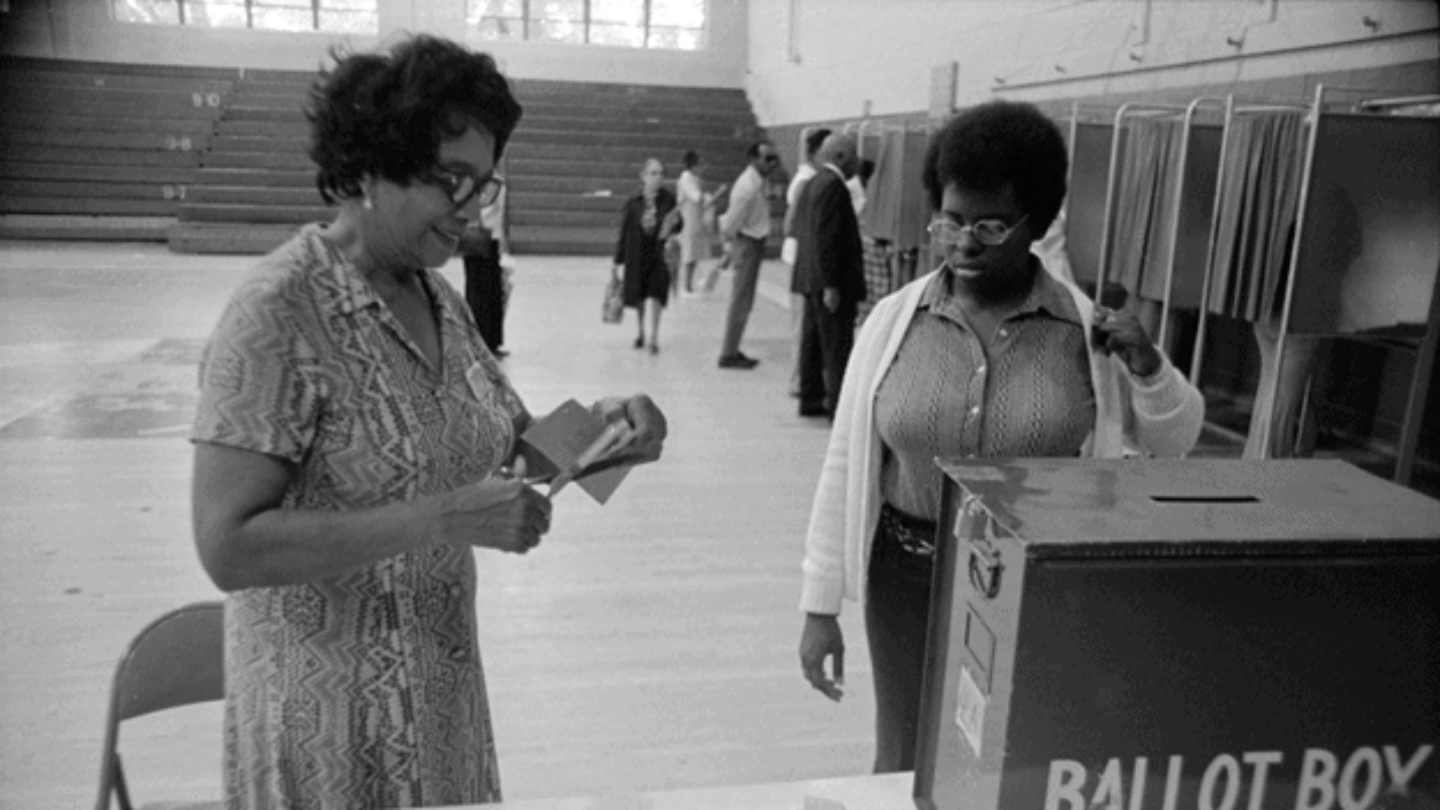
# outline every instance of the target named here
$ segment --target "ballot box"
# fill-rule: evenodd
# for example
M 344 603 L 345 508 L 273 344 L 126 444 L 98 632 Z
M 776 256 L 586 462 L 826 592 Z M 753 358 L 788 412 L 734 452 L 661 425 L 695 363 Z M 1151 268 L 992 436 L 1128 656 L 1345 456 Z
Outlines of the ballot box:
M 946 480 L 937 554 L 915 781 L 916 805 L 943 810 L 1083 810 L 1440 808 L 1440 503 L 1333 460 L 996 460 L 940 461 Z

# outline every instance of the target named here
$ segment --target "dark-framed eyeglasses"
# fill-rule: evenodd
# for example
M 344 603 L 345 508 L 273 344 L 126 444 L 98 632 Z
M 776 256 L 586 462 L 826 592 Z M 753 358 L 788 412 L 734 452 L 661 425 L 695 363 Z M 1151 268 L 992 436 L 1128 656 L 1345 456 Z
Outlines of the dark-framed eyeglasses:
M 495 172 L 481 179 L 469 174 L 451 172 L 438 167 L 433 167 L 419 176 L 422 180 L 443 190 L 457 208 L 465 205 L 478 197 L 480 206 L 487 206 L 495 202 L 504 186 L 504 179 Z
M 961 225 L 948 219 L 935 219 L 927 226 L 927 232 L 941 245 L 949 247 L 959 246 L 967 232 L 979 243 L 986 246 L 997 246 L 1005 243 L 1009 238 L 1028 218 L 1028 214 L 1012 225 L 1007 225 L 1004 221 L 997 219 L 986 219 L 977 221 L 969 225 Z

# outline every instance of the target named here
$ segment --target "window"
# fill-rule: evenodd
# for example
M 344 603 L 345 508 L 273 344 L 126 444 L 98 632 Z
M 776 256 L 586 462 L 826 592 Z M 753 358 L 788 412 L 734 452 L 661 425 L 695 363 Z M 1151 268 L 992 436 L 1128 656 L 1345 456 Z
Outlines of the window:
M 230 27 L 288 31 L 317 31 L 362 34 L 379 33 L 377 0 L 112 0 L 113 17 L 119 22 L 217 27 Z
M 705 45 L 706 0 L 466 0 L 467 24 L 482 40 L 550 42 L 677 50 L 699 50 Z

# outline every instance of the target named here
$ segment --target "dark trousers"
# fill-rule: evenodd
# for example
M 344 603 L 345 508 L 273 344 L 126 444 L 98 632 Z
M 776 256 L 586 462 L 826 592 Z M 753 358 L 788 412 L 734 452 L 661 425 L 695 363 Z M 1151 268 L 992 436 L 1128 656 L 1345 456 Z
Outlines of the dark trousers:
M 833 415 L 843 382 L 845 368 L 853 347 L 857 306 L 854 301 L 843 299 L 837 310 L 833 312 L 824 304 L 823 294 L 805 294 L 805 299 L 799 353 L 799 394 L 802 407 L 822 406 Z
M 730 264 L 733 276 L 731 298 L 727 314 L 725 330 L 722 344 L 721 357 L 732 357 L 740 352 L 740 344 L 753 307 L 759 272 L 766 240 L 752 238 L 742 234 L 735 237 L 732 242 Z
M 488 251 L 464 256 L 465 286 L 465 298 L 474 318 L 485 345 L 493 352 L 504 344 L 504 332 L 503 325 L 505 309 L 503 274 L 499 260 L 498 244 L 492 240 Z
M 920 556 L 904 550 L 894 538 L 889 536 L 883 520 L 877 530 L 868 571 L 865 612 L 867 638 L 871 660 L 876 704 L 876 751 L 874 773 L 885 773 L 914 770 L 928 628 L 933 557 Z

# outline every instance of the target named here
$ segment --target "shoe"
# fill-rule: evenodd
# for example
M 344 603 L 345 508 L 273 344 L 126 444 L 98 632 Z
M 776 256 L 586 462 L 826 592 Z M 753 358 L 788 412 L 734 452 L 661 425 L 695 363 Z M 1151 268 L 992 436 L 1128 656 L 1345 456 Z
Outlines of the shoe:
M 752 369 L 757 365 L 759 361 L 737 352 L 733 355 L 721 356 L 717 365 L 723 369 Z
M 633 348 L 637 349 L 641 349 L 645 347 L 645 342 L 643 336 L 636 338 L 633 344 Z
M 830 412 L 823 404 L 815 403 L 802 402 L 797 410 L 800 417 L 830 417 Z
M 649 353 L 652 355 L 658 355 L 659 351 L 658 344 L 653 343 L 649 345 Z
M 491 352 L 494 357 L 498 359 L 502 359 L 508 356 L 511 353 L 503 347 L 497 347 L 491 351 Z

